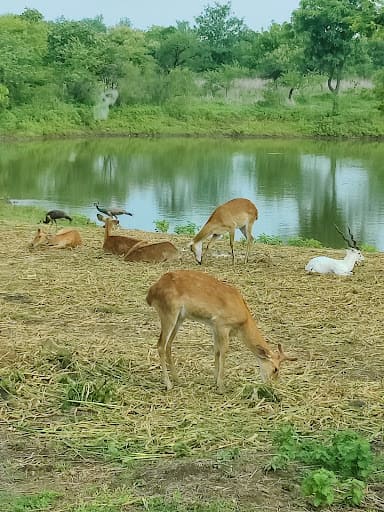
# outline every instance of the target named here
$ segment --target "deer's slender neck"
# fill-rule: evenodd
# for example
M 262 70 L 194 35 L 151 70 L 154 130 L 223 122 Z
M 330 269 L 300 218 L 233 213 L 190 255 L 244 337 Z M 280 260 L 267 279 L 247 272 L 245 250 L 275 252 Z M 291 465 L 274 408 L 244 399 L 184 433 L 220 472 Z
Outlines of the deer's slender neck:
M 104 241 L 106 241 L 111 235 L 111 228 L 112 230 L 111 223 L 106 221 L 105 226 Z
M 347 271 L 351 271 L 353 269 L 356 262 L 356 254 L 352 252 L 348 251 L 347 252 L 343 260 Z
M 270 346 L 266 340 L 262 333 L 258 327 L 254 319 L 250 316 L 247 321 L 243 324 L 239 330 L 239 334 L 242 338 L 245 345 L 254 353 L 259 356 L 264 357 L 269 356 L 272 352 Z

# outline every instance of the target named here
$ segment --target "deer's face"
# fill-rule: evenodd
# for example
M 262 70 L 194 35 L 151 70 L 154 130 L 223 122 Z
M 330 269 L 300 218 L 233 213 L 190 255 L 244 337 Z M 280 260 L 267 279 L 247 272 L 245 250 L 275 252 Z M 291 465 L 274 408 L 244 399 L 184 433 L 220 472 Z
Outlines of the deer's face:
M 30 246 L 31 248 L 35 248 L 48 242 L 48 235 L 43 230 L 39 228 L 33 240 L 31 241 Z
M 279 376 L 280 367 L 283 361 L 295 361 L 298 359 L 296 357 L 288 356 L 283 350 L 281 344 L 278 344 L 278 351 L 269 354 L 269 356 L 265 358 L 259 359 L 260 375 L 262 381 L 266 382 L 277 379 Z
M 355 259 L 356 263 L 360 263 L 365 260 L 365 259 L 362 253 L 359 249 L 353 248 L 349 249 L 346 251 L 353 255 L 354 259 Z
M 193 253 L 197 263 L 201 264 L 202 262 L 202 250 L 203 246 L 202 242 L 199 242 L 195 243 L 191 242 L 190 244 L 190 248 Z

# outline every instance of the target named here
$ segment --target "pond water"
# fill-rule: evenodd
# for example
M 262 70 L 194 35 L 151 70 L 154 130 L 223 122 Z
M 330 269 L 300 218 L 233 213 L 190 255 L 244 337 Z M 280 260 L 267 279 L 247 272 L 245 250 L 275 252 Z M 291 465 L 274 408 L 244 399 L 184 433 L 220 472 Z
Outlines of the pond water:
M 340 247 L 346 245 L 334 228 L 335 223 L 345 230 L 349 224 L 358 242 L 372 245 L 384 251 L 384 145 L 379 142 L 337 142 L 300 140 L 185 138 L 98 138 L 17 143 L 2 142 L 0 146 L 0 197 L 7 197 L 17 204 L 39 205 L 47 209 L 60 208 L 71 214 L 81 213 L 96 221 L 95 200 L 104 205 L 124 207 L 135 215 L 120 217 L 122 227 L 155 231 L 155 221 L 166 220 L 170 223 L 169 232 L 190 222 L 201 226 L 216 206 L 235 197 L 247 197 L 255 203 L 259 211 L 259 219 L 255 224 L 253 232 L 256 237 L 262 233 L 279 237 L 285 240 L 298 236 L 320 240 L 325 246 Z

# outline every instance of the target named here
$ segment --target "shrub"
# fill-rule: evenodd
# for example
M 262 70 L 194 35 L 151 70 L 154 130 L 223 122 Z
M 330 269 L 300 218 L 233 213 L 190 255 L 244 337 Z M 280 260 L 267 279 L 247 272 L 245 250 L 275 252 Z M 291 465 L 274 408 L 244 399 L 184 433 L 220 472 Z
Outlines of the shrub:
M 262 233 L 256 238 L 256 242 L 265 244 L 270 245 L 282 245 L 283 243 L 282 239 L 277 236 L 272 235 L 268 235 L 264 233 Z
M 176 234 L 193 235 L 199 230 L 199 228 L 196 224 L 192 222 L 188 222 L 188 223 L 184 225 L 180 225 L 176 226 L 174 230 Z
M 155 225 L 155 231 L 163 233 L 167 233 L 169 229 L 169 222 L 166 220 L 156 220 L 158 221 L 153 221 Z

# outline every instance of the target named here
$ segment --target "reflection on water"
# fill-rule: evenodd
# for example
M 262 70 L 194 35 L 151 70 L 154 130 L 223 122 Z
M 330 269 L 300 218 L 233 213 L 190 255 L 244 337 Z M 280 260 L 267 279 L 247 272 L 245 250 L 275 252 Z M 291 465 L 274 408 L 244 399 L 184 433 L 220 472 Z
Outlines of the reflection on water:
M 196 139 L 146 139 L 112 138 L 102 139 L 3 144 L 0 153 L 0 196 L 9 197 L 18 204 L 38 204 L 47 209 L 62 208 L 71 213 L 82 213 L 96 221 L 95 201 L 111 206 L 121 206 L 134 213 L 133 217 L 123 216 L 120 221 L 123 227 L 153 231 L 155 220 L 169 220 L 171 232 L 176 226 L 192 222 L 201 226 L 216 206 L 232 198 L 242 196 L 253 200 L 259 209 L 259 219 L 254 226 L 254 234 L 266 233 L 285 239 L 296 236 L 318 239 L 327 246 L 341 247 L 345 245 L 333 227 L 335 223 L 342 227 L 349 224 L 357 239 L 384 250 L 384 150 L 381 143 L 266 140 Z

